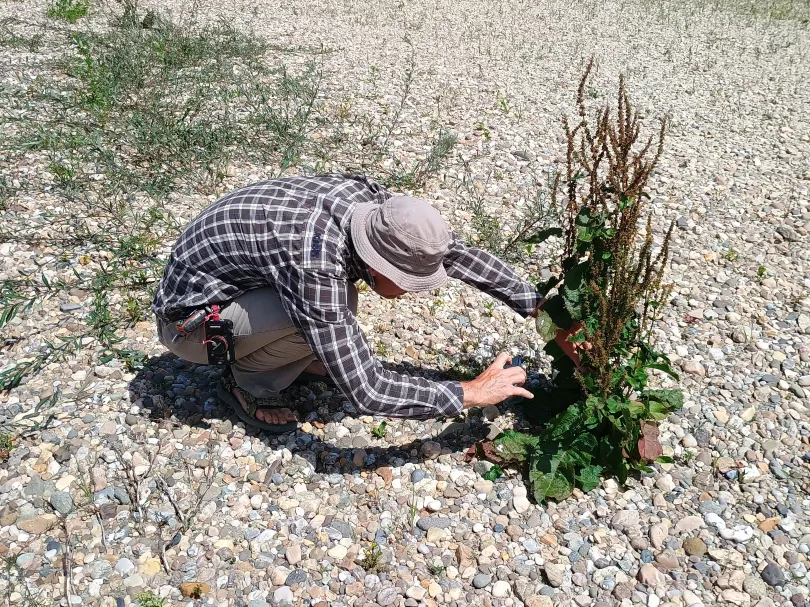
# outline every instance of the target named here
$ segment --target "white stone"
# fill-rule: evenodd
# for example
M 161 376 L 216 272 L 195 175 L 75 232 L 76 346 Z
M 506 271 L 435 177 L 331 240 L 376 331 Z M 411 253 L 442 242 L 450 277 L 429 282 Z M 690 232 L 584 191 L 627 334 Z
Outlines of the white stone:
M 508 582 L 501 580 L 494 584 L 492 591 L 492 595 L 497 598 L 503 598 L 509 596 L 511 593 L 511 588 Z
M 655 483 L 656 487 L 661 491 L 665 493 L 669 493 L 675 488 L 675 484 L 673 479 L 670 474 L 664 474 L 657 479 Z
M 336 545 L 327 551 L 328 556 L 332 558 L 340 560 L 344 558 L 348 552 L 346 547 L 341 545 Z
M 273 597 L 276 604 L 283 602 L 292 602 L 294 597 L 292 590 L 286 586 L 282 586 L 275 591 Z

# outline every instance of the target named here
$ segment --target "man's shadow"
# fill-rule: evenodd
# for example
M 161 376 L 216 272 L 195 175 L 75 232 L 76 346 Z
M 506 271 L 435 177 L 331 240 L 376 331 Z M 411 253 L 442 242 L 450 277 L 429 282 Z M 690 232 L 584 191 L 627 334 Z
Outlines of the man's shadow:
M 295 408 L 300 420 L 298 431 L 280 436 L 268 434 L 241 422 L 229 407 L 217 398 L 216 389 L 223 368 L 185 362 L 169 352 L 149 359 L 129 384 L 130 402 L 139 406 L 153 421 L 173 425 L 189 425 L 207 429 L 215 419 L 244 425 L 246 436 L 257 437 L 271 448 L 289 448 L 294 451 L 310 451 L 316 454 L 316 473 L 342 473 L 352 469 L 370 469 L 408 462 L 417 463 L 437 456 L 431 452 L 435 445 L 424 446 L 427 441 L 438 442 L 444 452 L 459 453 L 487 437 L 492 437 L 505 426 L 495 426 L 477 411 L 456 420 L 440 417 L 416 420 L 425 424 L 425 436 L 397 444 L 380 445 L 381 441 L 360 439 L 354 431 L 336 440 L 325 440 L 312 433 L 299 430 L 304 421 L 321 430 L 329 422 L 343 423 L 344 419 L 353 419 L 359 415 L 340 392 L 330 395 L 309 386 L 288 388 L 289 398 L 297 399 Z M 435 380 L 467 380 L 463 372 L 448 373 L 429 367 L 420 368 L 408 363 L 383 365 L 394 371 Z M 457 368 L 478 370 L 474 361 L 461 361 Z M 351 427 L 358 426 L 358 422 L 351 422 Z

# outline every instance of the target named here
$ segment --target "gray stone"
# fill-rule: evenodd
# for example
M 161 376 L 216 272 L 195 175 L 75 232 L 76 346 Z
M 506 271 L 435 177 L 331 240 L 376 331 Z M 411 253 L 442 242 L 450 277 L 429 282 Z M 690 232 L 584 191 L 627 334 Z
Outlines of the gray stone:
M 89 573 L 91 578 L 95 580 L 100 579 L 105 579 L 111 575 L 113 571 L 113 568 L 109 561 L 103 559 L 99 559 L 92 562 L 89 567 Z
M 547 563 L 544 569 L 549 585 L 556 588 L 561 587 L 564 581 L 565 571 L 565 566 L 557 564 Z
M 417 527 L 422 530 L 426 531 L 431 528 L 435 528 L 446 529 L 451 527 L 452 523 L 451 519 L 446 517 L 427 517 L 425 518 L 420 518 L 417 523 Z
M 50 503 L 56 511 L 63 515 L 69 514 L 74 509 L 74 503 L 71 495 L 66 492 L 57 492 L 50 496 Z
M 285 581 L 285 586 L 292 586 L 296 584 L 300 584 L 304 583 L 307 579 L 307 573 L 302 569 L 295 569 L 288 575 Z
M 117 563 L 114 569 L 123 576 L 126 576 L 135 569 L 135 565 L 127 558 L 121 558 Z
M 376 600 L 377 604 L 383 607 L 387 607 L 394 604 L 399 598 L 401 594 L 401 590 L 396 587 L 387 587 L 382 589 L 377 593 Z
M 781 568 L 777 565 L 773 563 L 769 563 L 761 572 L 761 576 L 763 581 L 770 586 L 774 587 L 783 586 L 788 582 Z

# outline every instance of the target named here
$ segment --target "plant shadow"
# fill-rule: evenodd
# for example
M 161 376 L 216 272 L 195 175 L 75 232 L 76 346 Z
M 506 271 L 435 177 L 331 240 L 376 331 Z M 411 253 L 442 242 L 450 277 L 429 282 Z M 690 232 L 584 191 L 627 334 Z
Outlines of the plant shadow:
M 287 448 L 294 452 L 308 451 L 315 454 L 315 471 L 319 473 L 342 473 L 355 469 L 374 469 L 388 465 L 400 466 L 407 462 L 417 463 L 436 458 L 436 445 L 425 445 L 429 442 L 440 444 L 443 455 L 465 452 L 474 444 L 496 434 L 502 428 L 495 426 L 483 416 L 481 410 L 471 410 L 467 415 L 454 419 L 439 417 L 412 421 L 407 428 L 400 428 L 407 437 L 394 444 L 389 443 L 389 437 L 367 439 L 357 431 L 365 423 L 342 394 L 325 392 L 314 395 L 319 386 L 292 387 L 285 391 L 296 401 L 296 411 L 301 422 L 297 431 L 282 435 L 271 435 L 242 423 L 229 407 L 217 398 L 216 387 L 223 368 L 187 363 L 169 352 L 149 359 L 129 383 L 129 399 L 155 422 L 177 426 L 185 425 L 214 430 L 229 420 L 237 427 L 242 427 L 246 436 L 258 438 L 269 447 L 277 449 Z M 460 379 L 457 373 L 447 373 L 428 366 L 418 367 L 410 363 L 384 364 L 389 370 L 435 380 Z M 328 439 L 300 429 L 305 423 L 327 435 L 335 434 Z M 345 426 L 350 432 L 335 433 L 334 425 L 327 433 L 324 429 L 328 423 Z M 473 361 L 462 361 L 461 368 L 475 368 Z M 422 437 L 408 439 L 407 435 L 420 430 Z M 241 434 L 241 430 L 230 430 Z M 504 412 L 506 405 L 499 408 Z

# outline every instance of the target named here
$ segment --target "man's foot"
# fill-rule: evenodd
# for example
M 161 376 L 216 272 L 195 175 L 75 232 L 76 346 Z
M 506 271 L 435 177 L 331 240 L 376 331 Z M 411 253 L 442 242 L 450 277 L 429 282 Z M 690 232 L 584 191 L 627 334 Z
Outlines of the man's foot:
M 257 408 L 255 414 L 255 418 L 259 421 L 269 424 L 278 425 L 297 421 L 295 416 L 289 408 Z M 244 397 L 241 390 L 237 387 L 233 387 L 231 391 L 237 399 L 246 413 L 250 414 L 250 408 Z

